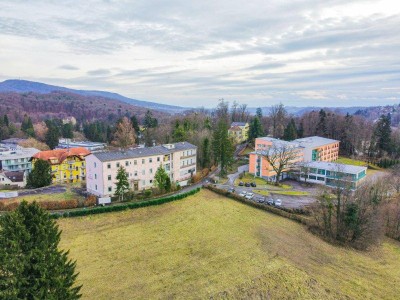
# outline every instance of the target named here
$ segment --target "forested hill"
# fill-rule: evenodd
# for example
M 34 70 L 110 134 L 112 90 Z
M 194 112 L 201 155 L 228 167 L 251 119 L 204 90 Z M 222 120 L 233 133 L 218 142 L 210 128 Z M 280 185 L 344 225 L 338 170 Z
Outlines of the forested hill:
M 0 83 L 0 92 L 14 92 L 21 93 L 32 92 L 40 94 L 45 94 L 50 93 L 55 91 L 68 92 L 84 96 L 97 96 L 102 97 L 106 99 L 112 99 L 121 101 L 132 105 L 166 112 L 173 113 L 181 112 L 188 109 L 188 108 L 181 107 L 169 105 L 146 101 L 138 100 L 122 96 L 122 95 L 115 93 L 103 91 L 83 90 L 79 90 L 63 87 L 45 84 L 43 83 L 24 80 L 6 80 Z
M 122 116 L 127 115 L 133 115 L 142 120 L 148 108 L 138 106 L 134 106 L 120 101 L 97 96 L 84 96 L 68 92 L 56 91 L 44 94 L 32 92 L 21 93 L 11 92 L 0 92 L 0 115 L 7 114 L 12 121 L 20 122 L 26 113 L 28 114 L 34 122 L 50 118 L 61 118 L 73 116 L 79 121 L 100 120 L 113 122 Z M 166 113 L 154 110 L 152 110 L 154 116 L 160 118 L 166 115 Z

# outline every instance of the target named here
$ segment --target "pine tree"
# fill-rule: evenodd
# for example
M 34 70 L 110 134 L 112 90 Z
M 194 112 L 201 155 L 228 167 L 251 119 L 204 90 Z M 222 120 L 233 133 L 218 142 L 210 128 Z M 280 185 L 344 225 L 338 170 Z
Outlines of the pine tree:
M 220 176 L 226 176 L 228 167 L 232 165 L 233 161 L 234 148 L 232 140 L 228 137 L 228 126 L 225 118 L 220 118 L 214 131 L 213 136 L 213 142 L 212 144 L 213 148 L 213 152 L 216 163 L 218 163 L 220 167 Z
M 117 195 L 118 196 L 120 201 L 123 201 L 124 197 L 124 195 L 129 189 L 128 175 L 125 169 L 121 166 L 118 170 L 116 178 L 117 179 L 115 195 Z
M 249 134 L 248 138 L 249 142 L 253 143 L 255 139 L 263 135 L 263 131 L 262 126 L 260 120 L 258 116 L 256 116 L 250 123 L 249 130 Z
M 72 139 L 73 137 L 73 127 L 72 123 L 67 123 L 62 125 L 62 135 L 64 138 L 68 138 Z
M 69 251 L 58 250 L 61 233 L 56 223 L 49 214 L 35 203 L 29 204 L 24 200 L 15 211 L 0 217 L 0 299 L 79 299 L 81 286 L 77 286 L 75 282 L 78 275 L 75 271 L 76 263 L 68 259 Z
M 211 160 L 210 154 L 211 156 L 210 149 L 210 141 L 208 137 L 206 137 L 203 139 L 202 146 L 202 157 L 201 166 L 204 168 L 209 167 Z
M 149 110 L 148 109 L 145 115 L 144 122 L 144 126 L 147 128 L 154 128 L 158 126 L 158 120 L 155 118 L 153 118 L 153 115 L 151 111 Z
M 296 139 L 297 137 L 297 132 L 295 123 L 293 117 L 290 122 L 288 124 L 284 131 L 284 134 L 283 139 L 287 141 L 291 141 Z
M 46 123 L 48 130 L 45 136 L 45 141 L 47 145 L 48 145 L 50 149 L 53 149 L 58 145 L 59 141 L 60 134 L 59 127 L 53 121 L 49 120 L 47 120 Z
M 3 118 L 4 125 L 7 127 L 9 127 L 9 120 L 7 115 L 5 114 Z
M 132 125 L 132 126 L 134 129 L 137 135 L 138 133 L 139 135 L 140 130 L 139 123 L 136 117 L 137 116 L 133 116 L 130 118 Z
M 52 182 L 51 167 L 49 162 L 44 160 L 38 159 L 40 160 L 36 160 L 34 164 L 33 169 L 29 174 L 27 180 L 27 187 L 30 188 L 38 188 L 50 185 Z
M 319 122 L 316 128 L 316 135 L 323 136 L 327 136 L 327 126 L 326 113 L 322 108 L 319 113 Z
M 391 130 L 391 119 L 390 114 L 386 115 L 382 115 L 377 122 L 376 125 L 374 132 L 374 135 L 376 143 L 376 147 L 378 152 L 380 156 L 382 156 L 384 151 L 388 153 L 392 152 Z
M 256 109 L 256 115 L 261 121 L 262 117 L 262 110 L 260 107 Z

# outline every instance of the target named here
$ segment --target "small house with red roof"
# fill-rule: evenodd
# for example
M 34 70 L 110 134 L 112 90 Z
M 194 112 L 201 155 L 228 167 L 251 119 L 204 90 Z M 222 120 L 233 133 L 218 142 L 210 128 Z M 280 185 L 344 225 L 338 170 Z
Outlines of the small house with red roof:
M 52 177 L 53 183 L 70 183 L 81 182 L 85 180 L 86 176 L 86 170 L 85 157 L 92 153 L 85 148 L 81 147 L 76 147 L 78 148 L 59 149 L 44 151 L 39 152 L 32 157 L 33 169 L 34 167 L 34 163 L 39 159 L 48 161 L 51 166 Z

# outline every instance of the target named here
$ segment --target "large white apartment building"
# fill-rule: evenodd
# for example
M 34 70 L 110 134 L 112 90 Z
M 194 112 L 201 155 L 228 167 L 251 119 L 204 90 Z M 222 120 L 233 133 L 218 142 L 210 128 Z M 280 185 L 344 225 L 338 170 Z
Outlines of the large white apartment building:
M 154 187 L 154 175 L 161 164 L 170 176 L 171 181 L 176 182 L 181 186 L 186 186 L 192 175 L 196 173 L 197 147 L 187 142 L 181 142 L 172 144 L 122 151 L 114 151 L 93 153 L 85 157 L 86 161 L 86 183 L 88 192 L 100 197 L 114 196 L 116 185 L 116 178 L 119 167 L 124 167 L 128 174 L 130 186 L 133 191 L 138 191 Z
M 8 146 L 3 146 L 5 147 L 0 146 L 0 170 L 9 171 L 23 171 L 28 174 L 32 169 L 31 157 L 40 152 L 38 149 L 32 148 L 24 148 L 17 146 L 15 146 L 12 148 Z

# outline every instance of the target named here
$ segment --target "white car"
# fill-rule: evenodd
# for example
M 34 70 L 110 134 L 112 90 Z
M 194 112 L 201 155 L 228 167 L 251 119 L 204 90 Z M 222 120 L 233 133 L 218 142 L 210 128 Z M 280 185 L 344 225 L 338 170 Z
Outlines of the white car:
M 282 201 L 280 199 L 276 199 L 274 202 L 274 205 L 277 206 L 281 206 L 282 205 Z
M 245 198 L 250 200 L 251 199 L 253 198 L 254 194 L 250 192 L 248 192 L 245 197 Z
M 243 191 L 239 193 L 239 196 L 243 197 L 247 197 L 246 196 L 247 193 L 244 191 Z

